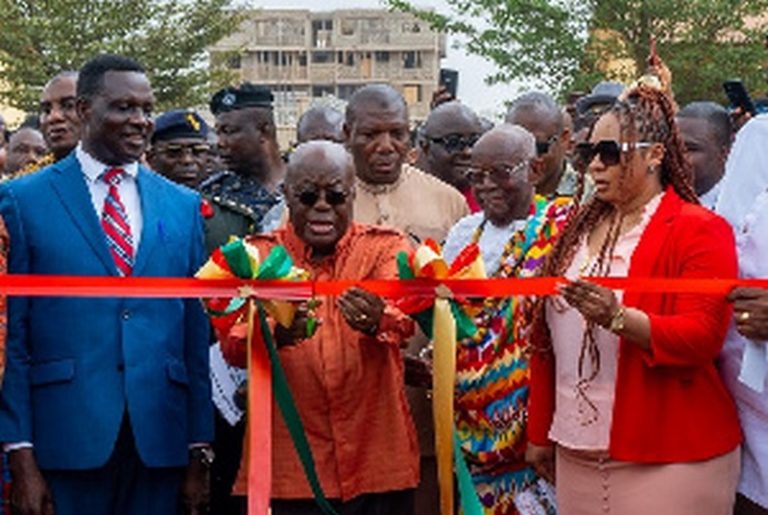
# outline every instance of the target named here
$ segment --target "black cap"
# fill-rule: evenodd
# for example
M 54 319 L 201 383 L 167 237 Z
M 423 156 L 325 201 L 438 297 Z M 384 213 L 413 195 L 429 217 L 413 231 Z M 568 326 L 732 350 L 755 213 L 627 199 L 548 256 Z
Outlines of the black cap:
M 584 96 L 577 100 L 576 105 L 577 113 L 581 115 L 590 114 L 600 114 L 613 105 L 616 100 L 623 92 L 625 88 L 621 83 L 606 81 L 602 81 L 593 88 L 590 94 Z
M 155 119 L 155 129 L 151 139 L 153 143 L 157 141 L 181 138 L 199 138 L 206 139 L 209 131 L 209 127 L 201 116 L 196 111 L 185 109 L 176 109 L 162 114 Z
M 274 96 L 268 87 L 260 85 L 255 85 L 251 83 L 244 83 L 237 87 L 227 87 L 217 92 L 212 98 L 210 104 L 210 110 L 215 116 L 221 112 L 237 110 L 250 107 L 271 108 L 274 100 Z

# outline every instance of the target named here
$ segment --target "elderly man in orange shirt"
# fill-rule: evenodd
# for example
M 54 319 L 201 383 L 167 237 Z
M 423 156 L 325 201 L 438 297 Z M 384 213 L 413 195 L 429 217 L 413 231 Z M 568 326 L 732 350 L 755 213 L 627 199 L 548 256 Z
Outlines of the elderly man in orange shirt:
M 322 299 L 315 311 L 320 323 L 314 335 L 306 337 L 307 307 L 300 307 L 292 328 L 275 328 L 275 337 L 287 378 L 306 432 L 324 492 L 339 512 L 346 515 L 413 514 L 413 493 L 419 479 L 419 457 L 417 439 L 404 391 L 403 364 L 400 349 L 414 330 L 413 322 L 378 296 L 356 287 L 338 297 Z M 284 188 L 291 218 L 287 226 L 272 233 L 248 237 L 264 256 L 276 245 L 284 245 L 296 265 L 308 271 L 314 279 L 393 279 L 397 277 L 396 255 L 409 249 L 408 239 L 396 229 L 354 223 L 352 210 L 354 195 L 354 163 L 342 145 L 326 141 L 314 141 L 300 145 L 291 156 Z M 273 455 L 272 508 L 274 515 L 321 514 L 312 500 L 312 494 L 284 423 L 278 415 L 273 422 Z M 244 365 L 243 326 L 234 326 L 223 346 L 224 355 L 235 364 Z M 245 493 L 245 483 L 236 484 L 235 493 Z

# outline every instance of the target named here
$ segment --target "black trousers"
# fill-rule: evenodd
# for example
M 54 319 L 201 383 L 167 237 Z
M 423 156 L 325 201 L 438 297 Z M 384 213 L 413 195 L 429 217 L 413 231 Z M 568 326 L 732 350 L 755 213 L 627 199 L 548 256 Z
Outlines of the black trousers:
M 334 500 L 330 501 L 339 515 L 414 515 L 414 489 L 369 494 L 365 494 L 345 502 Z M 272 500 L 272 515 L 322 515 L 321 511 L 313 500 Z
M 210 515 L 244 515 L 246 511 L 245 496 L 234 496 L 231 492 L 240 466 L 246 422 L 245 417 L 233 427 L 215 409 L 215 439 L 213 443 L 215 458 L 211 468 L 211 480 Z

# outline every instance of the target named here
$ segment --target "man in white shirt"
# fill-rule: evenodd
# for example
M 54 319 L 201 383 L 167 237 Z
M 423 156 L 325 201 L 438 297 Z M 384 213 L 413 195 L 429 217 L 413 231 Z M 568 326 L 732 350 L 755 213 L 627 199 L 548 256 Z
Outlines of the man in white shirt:
M 744 437 L 742 448 L 742 466 L 734 515 L 768 515 L 768 382 L 768 289 L 754 288 L 736 288 L 728 295 L 733 304 L 733 318 L 719 362 L 722 376 L 736 402 Z M 749 121 L 739 132 L 730 155 L 716 211 L 728 220 L 734 230 L 739 261 L 739 272 L 742 279 L 768 278 L 768 154 L 765 143 L 768 135 L 768 116 L 760 115 Z

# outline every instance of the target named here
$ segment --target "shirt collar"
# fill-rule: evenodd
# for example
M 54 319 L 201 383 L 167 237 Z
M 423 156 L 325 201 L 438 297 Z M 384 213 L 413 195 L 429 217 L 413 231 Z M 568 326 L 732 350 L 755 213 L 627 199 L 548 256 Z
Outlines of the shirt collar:
M 75 150 L 76 157 L 80 164 L 83 173 L 90 182 L 95 182 L 105 171 L 115 167 L 102 163 L 82 148 L 82 142 L 79 142 Z M 134 161 L 120 166 L 125 172 L 129 176 L 135 179 L 138 173 L 138 162 Z

